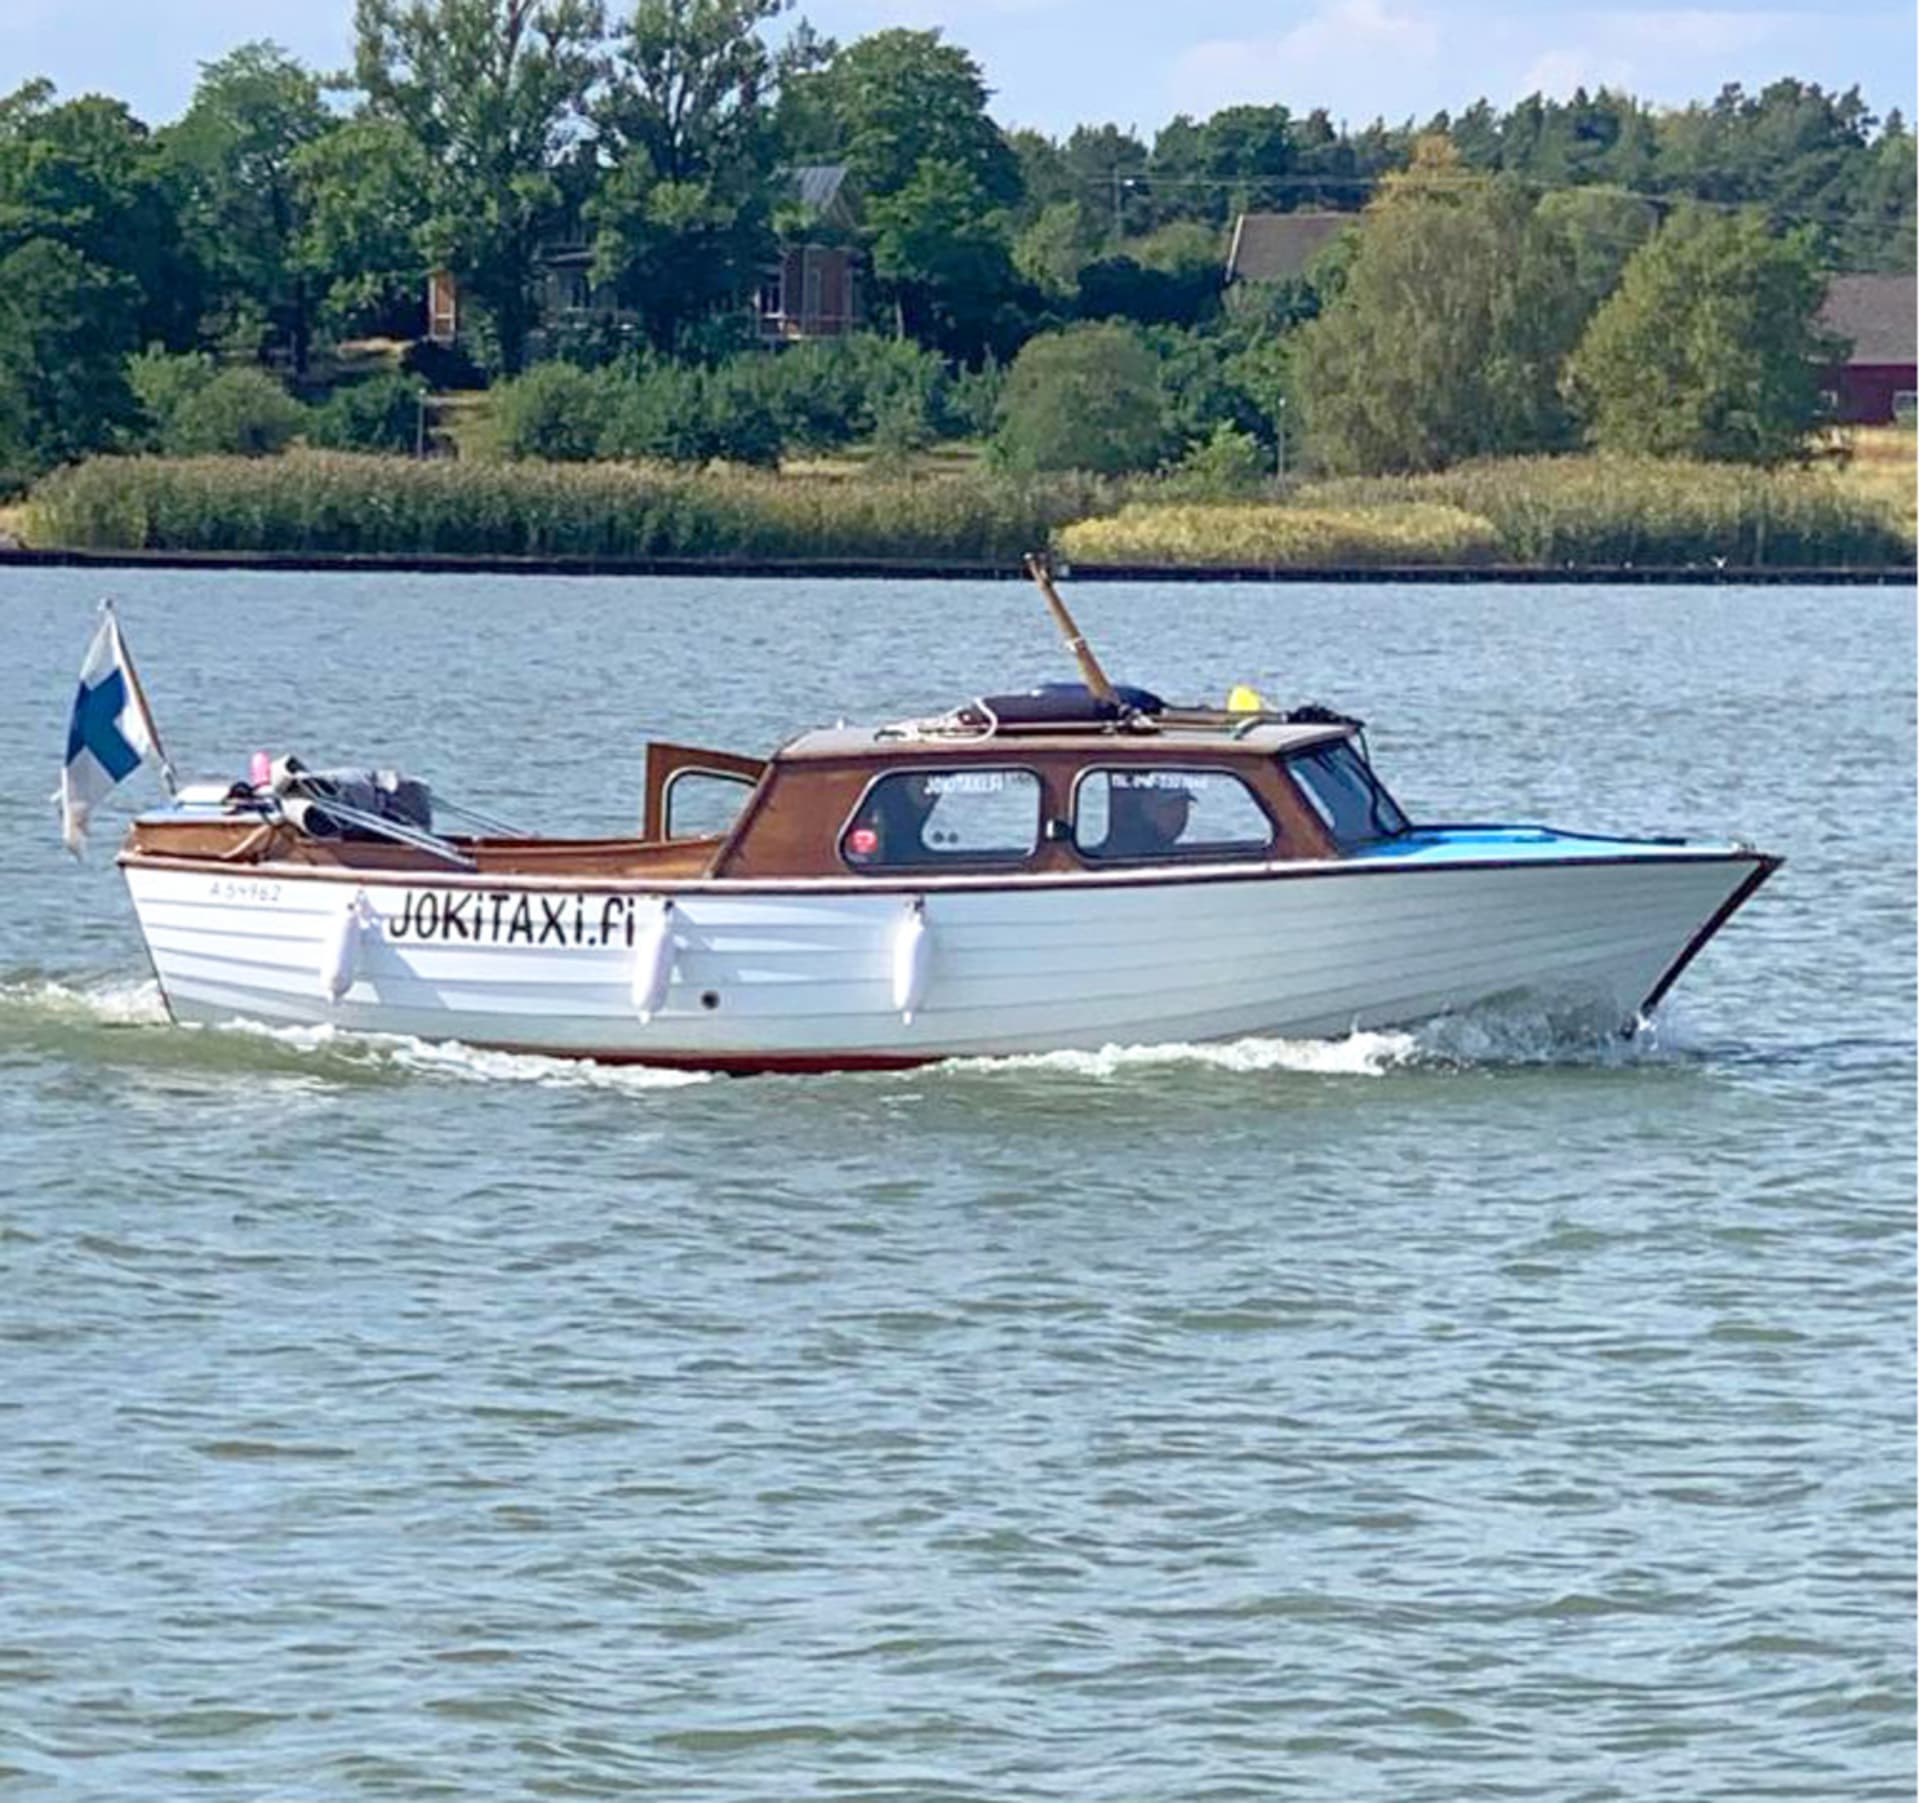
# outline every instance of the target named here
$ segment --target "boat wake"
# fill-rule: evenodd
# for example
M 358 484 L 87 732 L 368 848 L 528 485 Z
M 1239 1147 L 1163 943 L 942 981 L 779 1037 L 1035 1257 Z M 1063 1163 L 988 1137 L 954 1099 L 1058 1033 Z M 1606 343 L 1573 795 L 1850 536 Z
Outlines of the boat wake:
M 1380 1078 L 1403 1072 L 1457 1072 L 1512 1069 L 1628 1069 L 1686 1061 L 1694 1055 L 1684 1025 L 1663 1014 L 1626 1037 L 1609 1022 L 1567 1011 L 1511 1007 L 1434 1020 L 1411 1030 L 1355 1031 L 1338 1039 L 1295 1039 L 1253 1036 L 1233 1041 L 1127 1046 L 948 1061 L 939 1069 L 960 1073 L 1023 1072 L 1050 1073 L 1084 1080 L 1111 1081 L 1170 1068 L 1209 1069 L 1236 1075 L 1287 1073 L 1310 1076 Z
M 495 1051 L 455 1042 L 431 1042 L 403 1036 L 349 1033 L 329 1026 L 273 1026 L 240 1020 L 209 1026 L 173 1024 L 154 980 L 113 979 L 74 984 L 37 976 L 0 982 L 0 1046 L 10 1041 L 40 1050 L 124 1061 L 131 1050 L 137 1061 L 306 1072 L 351 1083 L 395 1076 L 472 1083 L 522 1083 L 551 1088 L 643 1092 L 711 1082 L 710 1073 L 667 1070 Z
M 345 1032 L 330 1026 L 274 1027 L 242 1020 L 209 1027 L 171 1025 L 155 981 L 120 977 L 73 983 L 33 973 L 0 982 L 0 1044 L 114 1061 L 201 1064 L 210 1069 L 266 1068 L 362 1083 L 388 1077 L 643 1093 L 710 1083 L 714 1074 L 489 1050 L 457 1042 Z M 1634 1068 L 1688 1061 L 1696 1055 L 1682 1023 L 1666 1013 L 1628 1039 L 1591 1017 L 1513 1007 L 1439 1019 L 1412 1030 L 1357 1031 L 1336 1039 L 1245 1038 L 1223 1042 L 1133 1045 L 946 1060 L 928 1070 L 898 1073 L 885 1081 L 1022 1073 L 1108 1083 L 1181 1069 L 1242 1077 L 1276 1075 L 1377 1079 L 1403 1072 L 1434 1073 L 1564 1067 L 1594 1069 Z

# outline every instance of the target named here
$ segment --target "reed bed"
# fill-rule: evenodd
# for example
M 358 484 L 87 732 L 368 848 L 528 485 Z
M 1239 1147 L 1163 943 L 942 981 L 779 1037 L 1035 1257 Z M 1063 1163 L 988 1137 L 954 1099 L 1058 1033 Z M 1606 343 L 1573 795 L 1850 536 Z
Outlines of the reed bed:
M 1365 507 L 1331 508 L 1265 504 L 1160 504 L 1136 501 L 1125 505 L 1115 517 L 1084 520 L 1063 528 L 1054 536 L 1057 547 L 1070 562 L 1091 565 L 1225 566 L 1272 569 L 1483 565 L 1500 561 L 1500 538 L 1486 519 L 1457 507 L 1427 501 L 1391 502 Z
M 1055 526 L 1119 505 L 1118 491 L 1096 478 L 1072 475 L 1022 480 L 983 474 L 922 479 L 870 475 L 857 481 L 812 481 L 753 471 L 628 464 L 458 463 L 301 451 L 276 460 L 100 458 L 56 472 L 34 490 L 28 530 L 34 543 L 82 548 L 298 554 L 433 554 L 543 558 L 884 559 L 1007 562 L 1044 543 Z
M 20 534 L 35 546 L 310 555 L 374 554 L 603 559 L 686 557 L 742 562 L 851 559 L 1006 564 L 1050 540 L 1077 563 L 1267 568 L 1407 566 L 1881 568 L 1913 563 L 1912 479 L 1888 455 L 1874 471 L 1784 470 L 1596 457 L 1499 460 L 1430 475 L 1311 481 L 1272 501 L 1216 504 L 1157 496 L 1156 485 L 1069 474 L 1019 478 L 985 469 L 931 476 L 897 472 L 814 478 L 732 467 L 621 463 L 447 462 L 305 450 L 277 458 L 101 458 L 51 474 L 32 491 Z
M 1915 545 L 1907 523 L 1879 497 L 1818 468 L 1762 471 L 1747 466 L 1593 456 L 1488 460 L 1425 476 L 1349 478 L 1308 483 L 1292 499 L 1303 508 L 1369 509 L 1385 505 L 1430 502 L 1460 508 L 1489 520 L 1499 537 L 1503 562 L 1536 567 L 1856 568 L 1911 564 Z

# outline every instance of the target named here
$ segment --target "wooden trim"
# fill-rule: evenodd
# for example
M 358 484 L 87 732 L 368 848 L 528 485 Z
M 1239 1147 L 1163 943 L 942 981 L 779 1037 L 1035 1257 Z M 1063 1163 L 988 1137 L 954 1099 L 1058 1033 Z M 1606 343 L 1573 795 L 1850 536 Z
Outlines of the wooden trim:
M 646 746 L 643 785 L 641 836 L 644 841 L 664 840 L 664 792 L 669 778 L 683 768 L 702 769 L 721 776 L 741 777 L 757 782 L 763 778 L 769 766 L 767 759 L 655 740 Z
M 381 886 L 495 889 L 583 889 L 598 893 L 802 896 L 830 894 L 984 892 L 1063 888 L 1114 889 L 1170 885 L 1382 878 L 1427 879 L 1456 873 L 1753 862 L 1773 870 L 1784 860 L 1757 852 L 1733 850 L 1688 852 L 1680 847 L 1635 854 L 1514 860 L 1491 858 L 1424 864 L 1392 860 L 1303 860 L 1208 866 L 1175 864 L 1110 871 L 1083 869 L 1002 874 L 930 874 L 869 879 L 848 875 L 776 878 L 697 876 L 654 881 L 645 877 L 541 876 L 422 866 L 400 869 L 265 862 L 249 868 L 290 878 Z M 215 859 L 121 851 L 117 861 L 123 867 L 209 872 L 231 868 Z M 1758 884 L 1752 882 L 1722 913 L 1722 919 Z

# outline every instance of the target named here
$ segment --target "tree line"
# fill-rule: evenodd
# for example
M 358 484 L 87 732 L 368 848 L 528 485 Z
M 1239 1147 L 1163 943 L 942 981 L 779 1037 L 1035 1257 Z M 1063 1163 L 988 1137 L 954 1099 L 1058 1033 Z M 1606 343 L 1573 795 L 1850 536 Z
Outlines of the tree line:
M 599 0 L 356 0 L 353 67 L 323 76 L 269 43 L 247 44 L 205 67 L 185 114 L 156 129 L 107 96 L 62 100 L 42 81 L 0 99 L 0 469 L 32 471 L 103 448 L 206 448 L 270 403 L 249 371 L 268 367 L 300 388 L 320 346 L 367 335 L 418 336 L 426 272 L 451 270 L 464 296 L 471 373 L 423 365 L 429 379 L 519 376 L 535 336 L 542 251 L 577 243 L 631 330 L 568 344 L 573 362 L 616 366 L 621 444 L 756 445 L 829 442 L 876 418 L 901 438 L 991 427 L 1009 461 L 1045 465 L 1049 397 L 1091 353 L 1154 390 L 1153 418 L 1118 437 L 1126 463 L 1215 451 L 1222 465 L 1281 450 L 1291 419 L 1328 467 L 1414 467 L 1492 447 L 1555 448 L 1606 418 L 1604 339 L 1572 355 L 1636 255 L 1678 226 L 1717 242 L 1739 223 L 1747 263 L 1784 245 L 1804 270 L 1913 267 L 1914 143 L 1902 118 L 1794 79 L 1665 112 L 1611 91 L 1348 130 L 1321 112 L 1252 105 L 1170 122 L 1148 140 L 1107 123 L 1056 139 L 997 126 L 978 64 L 938 32 L 888 28 L 843 46 L 780 20 L 785 0 L 639 0 L 611 18 Z M 872 331 L 902 348 L 821 355 L 781 376 L 740 372 L 748 297 L 783 239 L 840 230 L 866 269 Z M 1387 294 L 1379 218 L 1430 221 L 1421 280 L 1464 280 L 1459 264 L 1498 254 L 1506 287 L 1480 299 L 1489 331 L 1525 340 L 1486 356 L 1425 341 L 1432 320 L 1369 316 L 1369 293 Z M 1308 278 L 1231 305 L 1220 283 L 1227 222 L 1244 208 L 1352 211 L 1357 231 Z M 403 439 L 409 403 L 392 388 L 313 422 L 282 410 L 265 430 L 348 444 Z M 802 219 L 791 172 L 823 161 L 846 167 L 854 224 Z M 1372 405 L 1343 410 L 1335 397 L 1388 363 L 1403 367 Z M 767 412 L 812 423 L 768 430 Z

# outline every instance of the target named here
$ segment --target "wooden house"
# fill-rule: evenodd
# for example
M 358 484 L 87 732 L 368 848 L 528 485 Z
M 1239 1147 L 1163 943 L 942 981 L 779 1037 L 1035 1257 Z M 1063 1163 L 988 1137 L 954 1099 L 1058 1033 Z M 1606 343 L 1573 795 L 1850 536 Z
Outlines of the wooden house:
M 1841 424 L 1885 424 L 1913 409 L 1916 389 L 1916 276 L 1904 273 L 1836 275 L 1830 281 L 1817 324 L 1847 344 L 1844 359 L 1830 371 L 1829 386 L 1836 399 L 1836 416 Z

